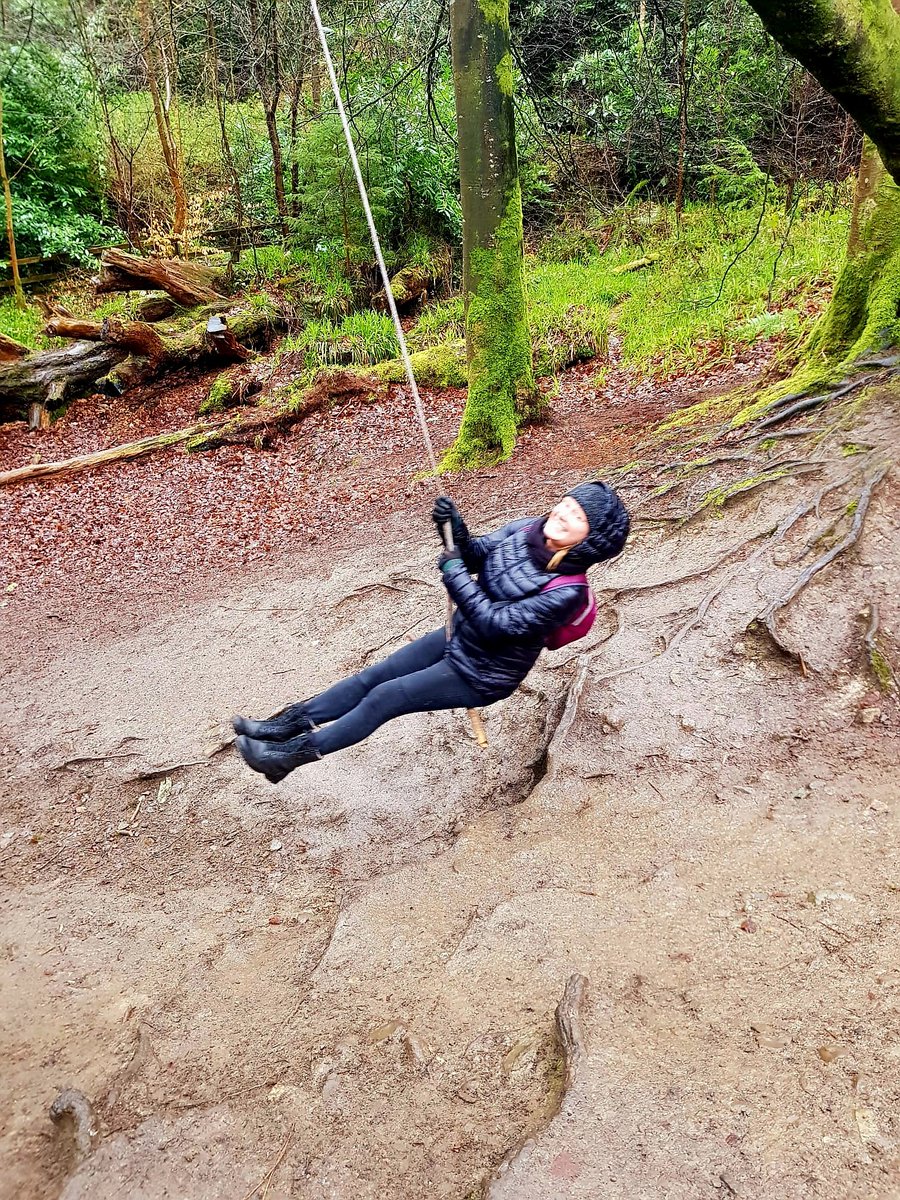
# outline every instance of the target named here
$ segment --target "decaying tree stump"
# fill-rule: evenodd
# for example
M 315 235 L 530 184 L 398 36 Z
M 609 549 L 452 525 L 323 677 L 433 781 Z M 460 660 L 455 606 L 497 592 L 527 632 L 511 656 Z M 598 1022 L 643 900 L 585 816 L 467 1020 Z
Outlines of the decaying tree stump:
M 192 307 L 220 300 L 225 293 L 227 270 L 201 263 L 169 259 L 142 258 L 115 248 L 103 250 L 101 258 L 101 273 L 93 280 L 96 293 L 139 290 L 164 290 L 179 306 Z

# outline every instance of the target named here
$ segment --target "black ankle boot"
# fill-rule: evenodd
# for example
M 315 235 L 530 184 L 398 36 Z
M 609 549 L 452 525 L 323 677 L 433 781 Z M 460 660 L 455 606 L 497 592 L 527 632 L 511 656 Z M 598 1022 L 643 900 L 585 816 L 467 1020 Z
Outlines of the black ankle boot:
M 318 760 L 322 757 L 314 743 L 314 735 L 306 733 L 289 741 L 278 743 L 257 740 L 241 735 L 236 738 L 235 745 L 240 755 L 251 769 L 261 773 L 273 784 L 280 782 L 299 765 Z
M 308 716 L 303 703 L 298 703 L 289 706 L 265 720 L 255 721 L 239 716 L 233 718 L 232 723 L 235 733 L 252 739 L 282 743 L 314 729 L 314 724 Z

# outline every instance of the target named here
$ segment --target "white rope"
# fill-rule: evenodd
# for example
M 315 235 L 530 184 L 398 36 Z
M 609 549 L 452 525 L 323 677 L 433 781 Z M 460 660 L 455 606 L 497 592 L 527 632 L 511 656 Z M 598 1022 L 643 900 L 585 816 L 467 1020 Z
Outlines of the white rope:
M 376 228 L 347 117 L 345 111 L 332 58 L 316 0 L 309 1 L 317 29 L 328 71 L 335 100 L 340 117 L 382 279 L 386 298 L 394 324 L 399 345 L 401 358 L 409 381 L 422 434 L 431 467 L 436 478 L 439 472 L 423 406 L 414 375 L 399 315 L 391 288 L 378 233 Z

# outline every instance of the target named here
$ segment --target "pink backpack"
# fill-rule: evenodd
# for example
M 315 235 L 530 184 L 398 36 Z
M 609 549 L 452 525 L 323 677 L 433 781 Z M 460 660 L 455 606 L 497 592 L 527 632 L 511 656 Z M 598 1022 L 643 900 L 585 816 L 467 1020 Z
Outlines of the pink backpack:
M 585 588 L 587 592 L 587 605 L 565 624 L 552 632 L 545 640 L 546 647 L 550 649 L 559 649 L 587 635 L 595 622 L 598 609 L 596 599 L 590 587 L 585 573 L 571 576 L 558 576 L 553 579 L 540 590 L 544 592 L 561 587 L 574 585 Z

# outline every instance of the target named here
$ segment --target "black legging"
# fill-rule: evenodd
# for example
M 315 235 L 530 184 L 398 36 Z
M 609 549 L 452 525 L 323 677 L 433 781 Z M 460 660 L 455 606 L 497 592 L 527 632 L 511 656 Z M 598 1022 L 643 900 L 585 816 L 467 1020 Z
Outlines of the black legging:
M 304 704 L 307 714 L 316 725 L 332 722 L 314 734 L 315 744 L 322 756 L 360 742 L 386 721 L 407 713 L 482 706 L 495 701 L 478 695 L 445 659 L 446 641 L 445 632 L 438 630 L 423 637 L 397 651 L 385 660 L 342 681 Z

